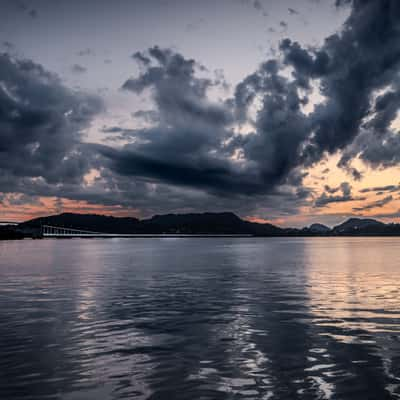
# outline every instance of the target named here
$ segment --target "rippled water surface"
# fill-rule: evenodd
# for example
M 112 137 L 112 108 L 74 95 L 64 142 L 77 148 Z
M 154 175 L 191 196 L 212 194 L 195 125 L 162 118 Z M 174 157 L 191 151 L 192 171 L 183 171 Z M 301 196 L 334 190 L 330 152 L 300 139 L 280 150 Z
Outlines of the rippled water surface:
M 85 239 L 0 242 L 0 399 L 61 399 L 65 400 L 142 399 L 389 399 L 400 397 L 400 238 L 194 238 L 186 239 Z

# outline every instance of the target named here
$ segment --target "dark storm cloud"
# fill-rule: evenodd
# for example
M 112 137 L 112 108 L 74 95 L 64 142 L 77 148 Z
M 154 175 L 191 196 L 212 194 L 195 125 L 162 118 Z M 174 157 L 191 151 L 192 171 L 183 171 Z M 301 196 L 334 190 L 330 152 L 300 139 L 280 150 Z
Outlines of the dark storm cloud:
M 326 101 L 317 106 L 311 117 L 313 135 L 304 153 L 310 160 L 318 159 L 323 152 L 333 153 L 351 144 L 358 135 L 363 134 L 365 119 L 371 115 L 371 99 L 375 92 L 396 82 L 400 59 L 399 23 L 400 19 L 400 3 L 395 1 L 358 1 L 351 2 L 352 11 L 341 32 L 326 39 L 321 49 L 306 50 L 296 43 L 285 41 L 281 47 L 285 55 L 285 63 L 294 67 L 294 76 L 306 86 L 311 79 L 321 79 L 320 90 Z M 377 158 L 387 159 L 389 150 L 374 130 L 375 141 L 372 145 L 374 152 L 366 141 L 348 157 L 344 156 L 339 164 L 343 168 L 347 167 L 353 158 L 360 153 L 363 159 L 377 162 Z M 393 108 L 399 106 L 397 99 L 392 98 L 373 110 L 377 122 L 382 120 L 383 115 L 389 103 L 394 102 Z M 394 115 L 386 113 L 384 120 L 389 120 Z M 350 2 L 338 1 L 337 5 L 349 4 Z M 372 153 L 379 152 L 374 158 Z M 357 171 L 351 171 L 357 177 Z
M 149 154 L 143 154 L 130 149 L 130 146 L 126 146 L 124 150 L 117 151 L 107 147 L 99 148 L 99 152 L 110 161 L 106 165 L 112 170 L 120 175 L 141 177 L 154 182 L 160 181 L 171 184 L 191 187 L 208 191 L 215 194 L 235 194 L 239 193 L 256 194 L 262 190 L 262 186 L 251 175 L 247 176 L 236 170 L 225 162 L 204 156 L 204 158 L 198 157 L 193 160 L 188 157 L 181 155 L 175 158 L 167 159 L 156 155 L 152 158 Z
M 93 116 L 101 110 L 101 102 L 95 97 L 73 92 L 64 87 L 56 76 L 48 72 L 41 66 L 29 60 L 17 60 L 12 58 L 7 54 L 0 54 L 0 174 L 5 175 L 10 183 L 25 177 L 33 179 L 40 177 L 49 183 L 56 184 L 60 182 L 79 182 L 88 167 L 88 156 L 80 143 L 82 130 L 87 127 Z M 6 191 L 7 187 L 2 184 L 1 191 Z
M 397 134 L 388 129 L 397 114 L 399 106 L 399 96 L 392 90 L 378 97 L 371 108 L 371 100 L 377 91 L 390 87 L 398 88 L 397 73 L 400 59 L 399 30 L 400 7 L 398 2 L 388 1 L 354 1 L 352 12 L 344 27 L 343 31 L 328 38 L 320 49 L 306 50 L 297 43 L 285 39 L 281 44 L 285 64 L 293 67 L 293 75 L 299 85 L 307 89 L 313 79 L 320 79 L 320 90 L 326 101 L 316 106 L 315 110 L 310 116 L 310 138 L 303 151 L 304 163 L 313 163 L 325 153 L 334 153 L 342 149 L 343 155 L 338 166 L 347 170 L 357 181 L 363 177 L 360 172 L 351 166 L 351 161 L 358 156 L 373 165 L 387 167 L 399 162 L 400 141 Z M 351 2 L 337 2 L 339 6 Z
M 245 157 L 255 163 L 265 184 L 272 186 L 283 182 L 300 163 L 298 150 L 302 142 L 307 138 L 310 128 L 308 118 L 301 112 L 301 107 L 308 99 L 299 96 L 297 82 L 291 82 L 279 73 L 279 64 L 274 60 L 270 60 L 262 65 L 257 72 L 249 76 L 237 87 L 235 95 L 235 104 L 241 118 L 246 118 L 249 109 L 256 98 L 260 100 L 262 105 L 254 121 L 255 133 L 244 138 L 242 146 Z
M 288 11 L 290 15 L 298 15 L 299 13 L 298 11 L 292 8 L 288 8 Z
M 130 137 L 132 142 L 121 149 L 109 151 L 102 147 L 100 151 L 108 162 L 108 167 L 118 174 L 203 189 L 211 193 L 267 193 L 277 186 L 287 183 L 291 175 L 301 168 L 313 165 L 328 154 L 344 151 L 339 166 L 345 169 L 356 179 L 361 179 L 361 173 L 350 165 L 356 155 L 372 160 L 372 153 L 381 159 L 393 147 L 374 142 L 360 153 L 345 153 L 365 131 L 367 116 L 370 128 L 377 137 L 378 128 L 384 130 L 395 114 L 397 107 L 397 96 L 385 94 L 376 100 L 371 120 L 371 100 L 376 92 L 394 82 L 400 59 L 398 30 L 399 6 L 393 1 L 372 1 L 352 2 L 352 11 L 341 32 L 330 36 L 319 49 L 306 49 L 288 39 L 281 41 L 282 59 L 266 61 L 254 72 L 237 85 L 234 98 L 224 103 L 214 103 L 207 98 L 207 90 L 213 86 L 212 80 L 196 77 L 197 62 L 171 50 L 154 47 L 145 52 L 137 52 L 132 56 L 142 67 L 140 76 L 125 81 L 122 88 L 138 94 L 149 89 L 156 106 L 156 123 L 150 129 L 124 130 L 125 138 Z M 326 98 L 309 115 L 303 112 L 315 80 L 319 81 L 320 92 Z M 235 135 L 233 127 L 237 122 L 249 122 L 255 130 L 247 136 Z M 318 202 L 349 201 L 354 199 L 343 186 L 343 195 L 336 199 L 326 193 Z M 253 121 L 249 116 L 249 111 L 257 100 L 261 105 Z M 292 68 L 292 78 L 288 78 L 285 69 L 286 65 Z M 233 160 L 233 154 L 241 154 L 240 162 Z
M 240 115 L 240 109 L 252 95 L 244 93 L 251 86 L 258 86 L 253 90 L 270 89 L 277 93 L 265 96 L 265 105 L 256 122 L 258 130 L 267 134 L 254 134 L 249 138 L 236 136 L 231 129 L 234 122 L 235 105 L 230 102 L 217 104 L 210 101 L 207 96 L 207 90 L 216 84 L 213 80 L 197 77 L 196 72 L 198 66 L 196 62 L 170 50 L 155 47 L 144 53 L 135 53 L 133 57 L 142 64 L 142 73 L 136 78 L 131 78 L 124 83 L 123 89 L 138 93 L 150 90 L 157 107 L 157 124 L 147 129 L 125 130 L 118 132 L 131 137 L 133 142 L 118 150 L 99 147 L 99 151 L 108 161 L 107 166 L 120 175 L 130 175 L 140 178 L 203 189 L 210 193 L 229 194 L 258 194 L 270 192 L 278 182 L 299 186 L 301 181 L 292 179 L 296 172 L 290 159 L 297 156 L 290 151 L 296 148 L 283 134 L 287 131 L 292 131 L 291 138 L 301 140 L 307 130 L 304 120 L 299 110 L 301 101 L 296 92 L 295 87 L 289 84 L 278 72 L 277 64 L 273 61 L 265 63 L 255 75 L 248 77 L 242 85 L 247 87 L 242 91 L 238 87 L 236 99 L 240 107 L 236 107 Z M 243 162 L 236 162 L 231 158 L 236 151 L 242 151 L 244 158 Z M 287 151 L 280 155 L 279 146 L 287 144 Z
M 354 206 L 353 211 L 364 211 L 373 209 L 377 208 L 381 208 L 385 206 L 387 204 L 393 201 L 393 196 L 391 195 L 388 196 L 382 199 L 372 202 L 360 207 L 355 207 Z
M 199 66 L 196 62 L 170 50 L 153 47 L 146 53 L 135 53 L 133 57 L 142 64 L 143 70 L 139 77 L 127 80 L 122 88 L 139 94 L 147 89 L 151 91 L 157 107 L 157 114 L 152 113 L 152 119 L 159 122 L 153 127 L 129 133 L 134 135 L 135 144 L 128 145 L 120 152 L 103 152 L 112 162 L 110 166 L 120 174 L 140 176 L 176 184 L 188 185 L 213 191 L 230 192 L 248 191 L 252 193 L 263 190 L 263 186 L 256 174 L 249 170 L 242 172 L 236 164 L 228 159 L 231 154 L 231 148 L 223 142 L 233 139 L 230 127 L 233 121 L 232 109 L 226 104 L 212 103 L 207 96 L 207 90 L 216 84 L 212 80 L 197 77 L 196 72 Z
M 359 200 L 365 200 L 366 198 L 361 196 L 355 197 L 352 194 L 352 189 L 351 185 L 347 182 L 342 182 L 338 188 L 330 188 L 329 186 L 325 186 L 325 190 L 315 201 L 315 207 L 323 207 L 331 203 L 346 202 L 354 201 Z M 339 191 L 341 191 L 341 194 L 335 194 Z

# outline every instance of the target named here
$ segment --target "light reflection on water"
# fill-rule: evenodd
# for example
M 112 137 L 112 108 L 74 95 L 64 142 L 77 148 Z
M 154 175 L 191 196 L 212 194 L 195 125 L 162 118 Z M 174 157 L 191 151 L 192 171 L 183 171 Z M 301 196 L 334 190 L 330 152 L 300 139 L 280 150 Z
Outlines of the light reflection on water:
M 332 238 L 214 239 L 194 238 L 174 240 L 165 239 L 59 240 L 0 242 L 0 399 L 13 399 L 236 399 L 398 399 L 400 392 L 400 238 Z

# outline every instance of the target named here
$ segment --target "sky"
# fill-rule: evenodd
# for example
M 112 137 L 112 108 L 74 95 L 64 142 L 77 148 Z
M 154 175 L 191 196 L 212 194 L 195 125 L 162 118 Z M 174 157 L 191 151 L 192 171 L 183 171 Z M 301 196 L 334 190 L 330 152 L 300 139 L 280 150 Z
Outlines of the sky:
M 400 120 L 398 114 L 400 103 L 400 3 L 396 0 L 148 0 L 0 0 L 0 220 L 22 221 L 33 217 L 63 212 L 96 213 L 144 218 L 157 214 L 214 211 L 231 211 L 248 220 L 297 227 L 319 222 L 332 226 L 354 216 L 372 217 L 385 221 L 400 221 Z

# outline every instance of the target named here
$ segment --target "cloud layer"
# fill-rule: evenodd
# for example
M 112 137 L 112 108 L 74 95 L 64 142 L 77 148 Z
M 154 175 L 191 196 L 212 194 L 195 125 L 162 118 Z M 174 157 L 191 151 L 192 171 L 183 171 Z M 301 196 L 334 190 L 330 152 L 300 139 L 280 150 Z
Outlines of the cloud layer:
M 233 93 L 221 99 L 214 92 L 222 93 L 226 83 L 220 73 L 213 74 L 197 61 L 171 49 L 156 46 L 132 54 L 141 71 L 121 84 L 122 90 L 135 96 L 146 96 L 151 99 L 154 108 L 135 111 L 132 115 L 143 122 L 127 128 L 113 126 L 102 128 L 110 143 L 85 143 L 84 132 L 105 108 L 97 96 L 70 90 L 56 76 L 30 60 L 16 59 L 7 54 L 0 55 L 0 179 L 2 193 L 22 193 L 28 196 L 57 196 L 96 203 L 137 207 L 148 212 L 218 207 L 245 210 L 260 208 L 295 214 L 305 203 L 320 208 L 334 202 L 361 201 L 366 197 L 353 195 L 351 185 L 345 181 L 337 188 L 326 186 L 323 194 L 315 195 L 303 184 L 309 168 L 332 154 L 340 154 L 338 166 L 356 180 L 362 179 L 362 174 L 353 165 L 357 158 L 373 168 L 387 168 L 400 162 L 400 137 L 393 125 L 399 110 L 400 24 L 400 3 L 394 0 L 336 1 L 336 7 L 350 7 L 349 16 L 340 31 L 326 38 L 320 47 L 306 48 L 291 39 L 281 40 L 277 57 L 267 59 L 233 88 Z M 363 207 L 354 207 L 355 212 L 380 207 L 393 201 L 389 196 Z M 79 64 L 73 64 L 72 70 L 78 74 L 91 72 Z M 82 57 L 93 53 L 88 48 L 79 52 Z M 88 183 L 87 175 L 96 171 Z M 298 12 L 289 9 L 290 15 Z
M 32 183 L 38 180 L 54 185 L 61 183 L 79 184 L 83 176 L 89 169 L 90 156 L 86 154 L 82 141 L 82 132 L 88 125 L 96 114 L 102 110 L 102 102 L 97 98 L 86 94 L 74 92 L 66 88 L 56 76 L 47 71 L 41 66 L 29 60 L 16 60 L 5 54 L 1 54 L 0 59 L 0 175 L 2 191 L 12 191 L 16 188 L 23 190 L 24 188 L 20 183 L 25 179 L 29 179 Z

